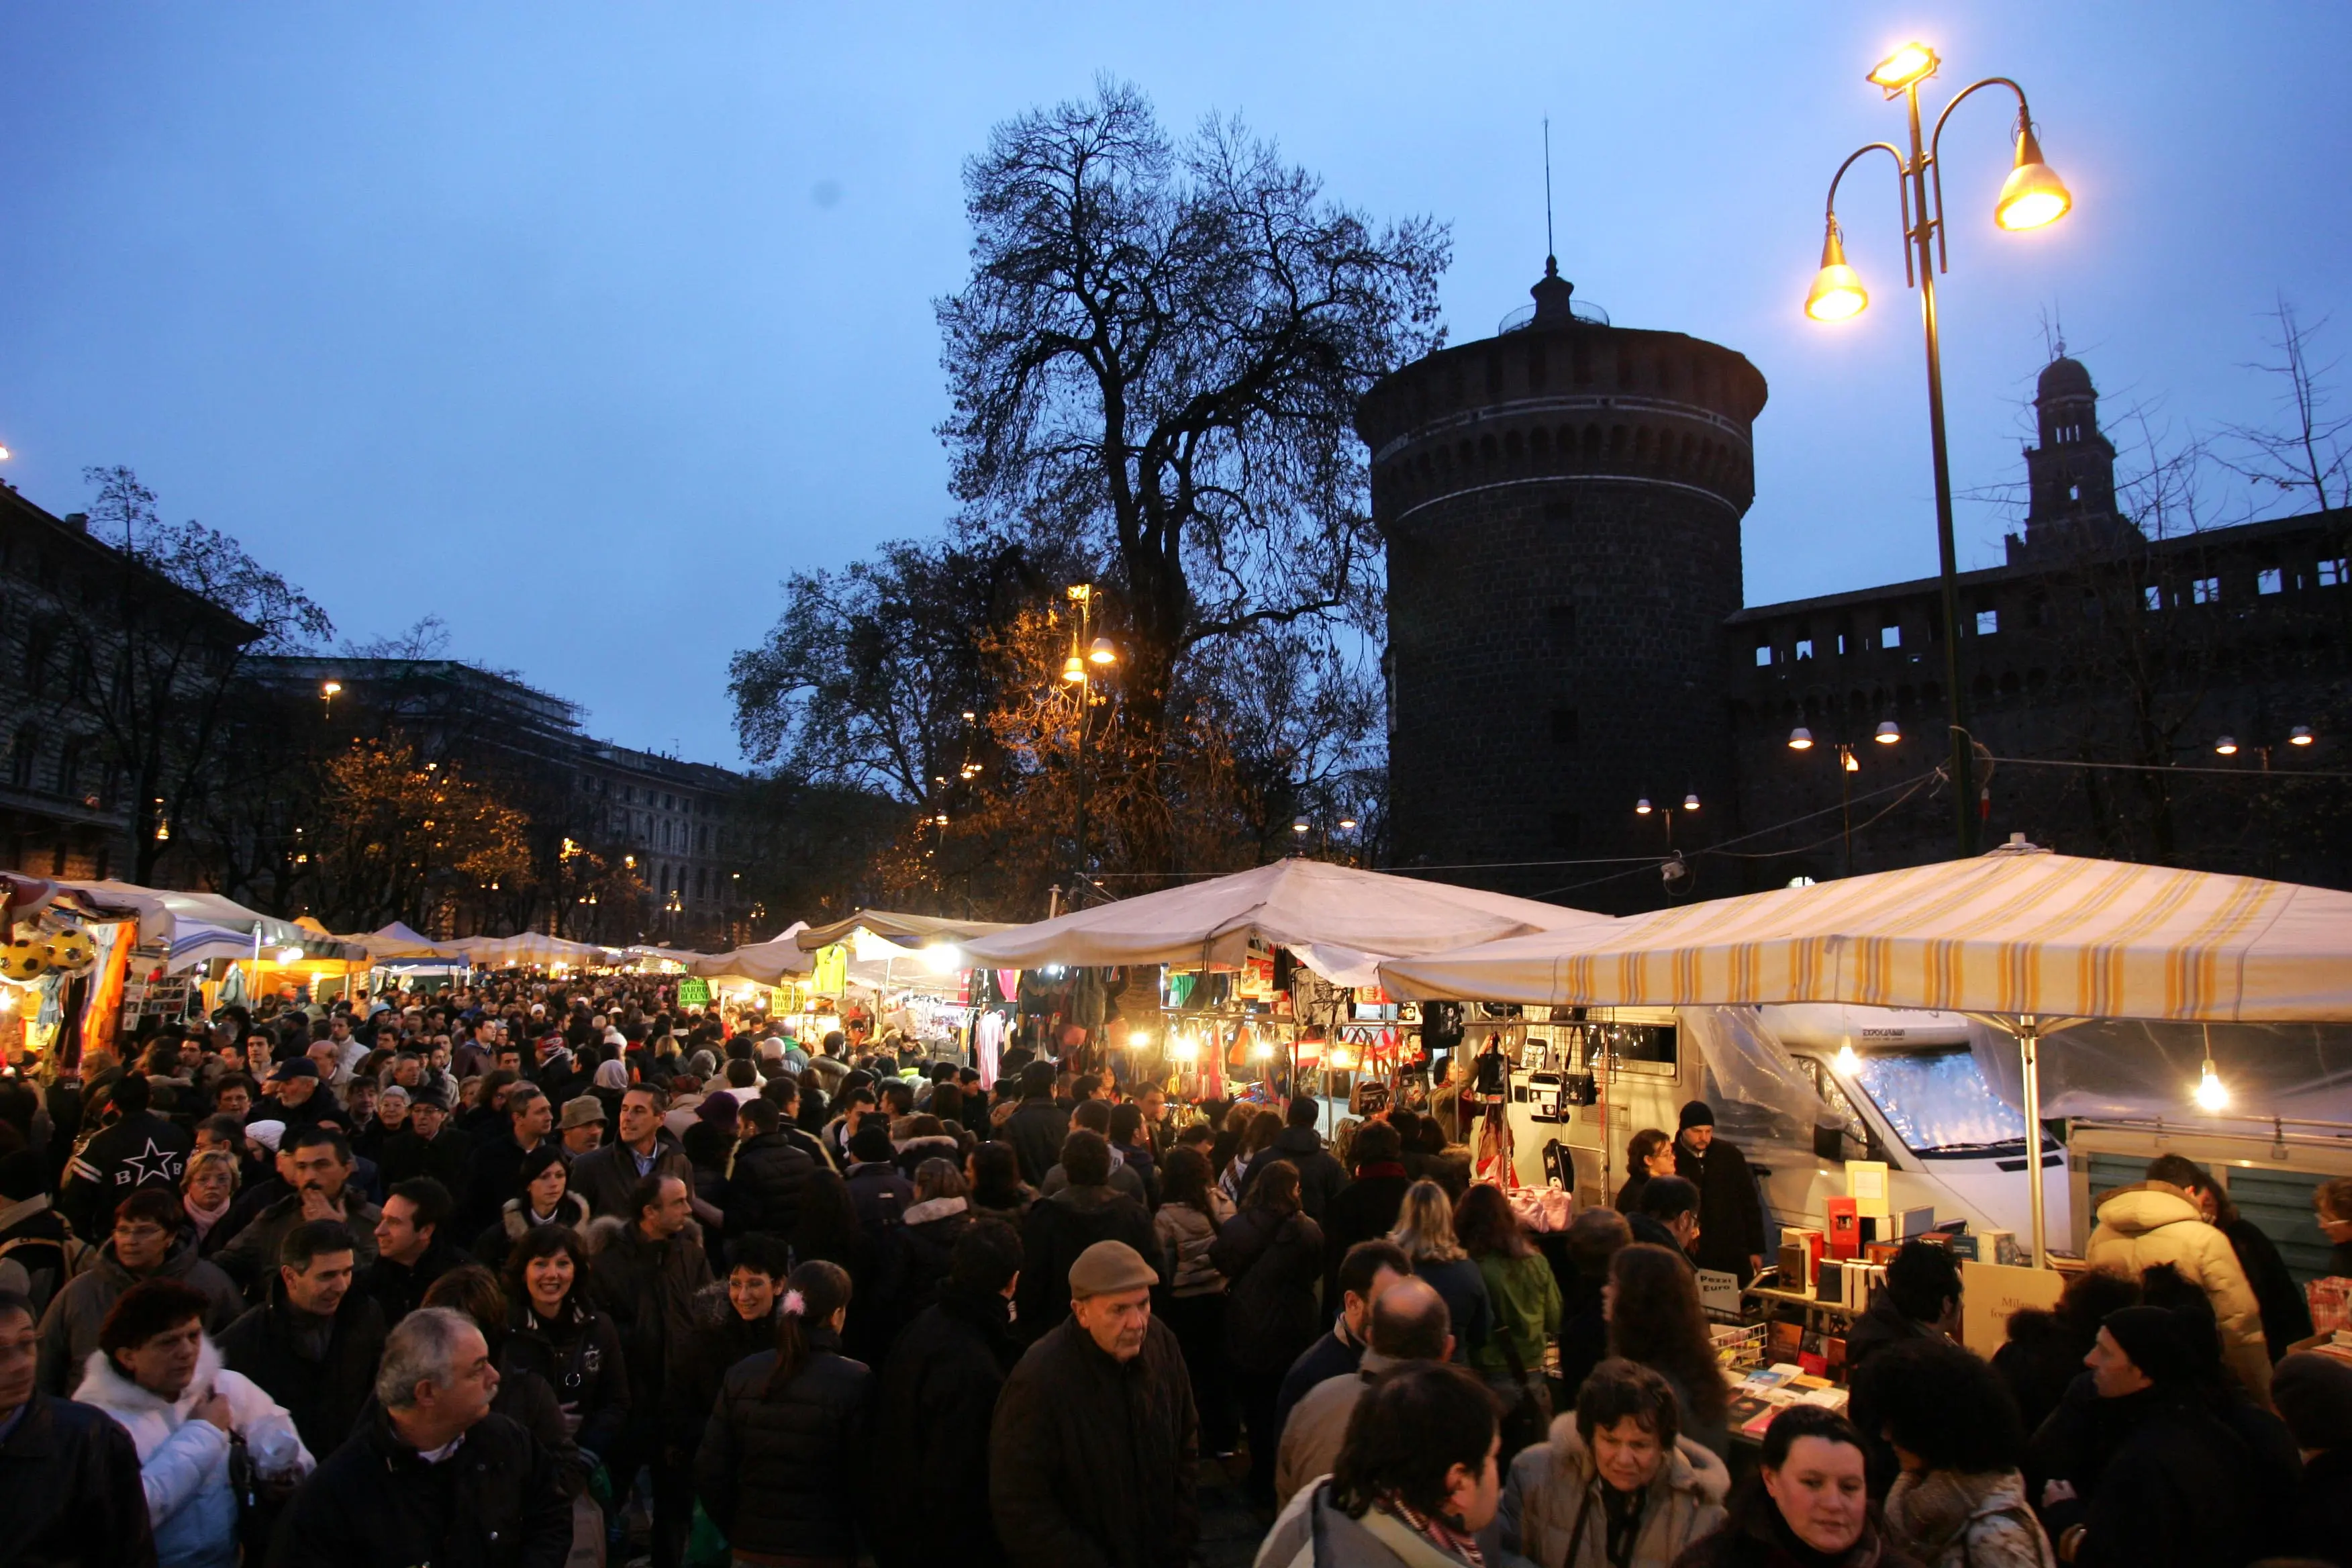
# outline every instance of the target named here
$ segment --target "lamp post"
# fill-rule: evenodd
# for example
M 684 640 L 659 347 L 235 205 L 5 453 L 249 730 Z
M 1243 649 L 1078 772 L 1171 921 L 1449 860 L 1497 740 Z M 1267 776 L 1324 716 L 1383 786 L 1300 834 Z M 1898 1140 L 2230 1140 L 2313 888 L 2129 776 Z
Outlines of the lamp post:
M 1076 908 L 1080 889 L 1091 880 L 1087 868 L 1087 732 L 1095 699 L 1093 689 L 1096 669 L 1106 671 L 1118 661 L 1116 647 L 1108 637 L 1091 637 L 1091 584 L 1074 584 L 1066 589 L 1068 599 L 1077 606 L 1080 618 L 1062 673 L 1062 679 L 1074 687 L 1076 713 L 1075 731 L 1076 859 L 1071 904 Z
M 1686 816 L 1697 814 L 1702 805 L 1696 793 L 1688 793 L 1678 807 L 1668 798 L 1663 806 L 1654 806 L 1651 799 L 1645 796 L 1638 799 L 1634 806 L 1635 815 L 1646 816 L 1657 814 L 1663 822 L 1668 858 L 1662 868 L 1663 878 L 1670 893 L 1674 883 L 1687 876 L 1687 870 L 1679 854 L 1674 847 L 1674 819 L 1677 810 Z
M 1975 853 L 1977 835 L 1972 759 L 1959 675 L 1956 548 L 1943 399 L 1935 273 L 1948 267 L 1940 184 L 1939 135 L 1958 103 L 1985 87 L 2004 87 L 2018 99 L 2013 166 L 1994 204 L 1994 224 L 2010 232 L 2033 229 L 2055 222 L 2071 208 L 2071 194 L 2042 161 L 2022 88 L 2006 77 L 1984 78 L 1958 92 L 1937 117 L 1933 132 L 1923 140 L 1918 85 L 1937 73 L 1940 62 L 1931 47 L 1911 42 L 1878 64 L 1866 77 L 1891 100 L 1901 96 L 1907 109 L 1910 154 L 1886 141 L 1869 143 L 1849 155 L 1833 176 L 1828 198 L 1822 264 L 1804 304 L 1808 317 L 1827 323 L 1851 319 L 1864 310 L 1869 299 L 1858 274 L 1846 262 L 1834 204 L 1839 183 L 1849 167 L 1874 151 L 1885 151 L 1897 161 L 1906 280 L 1921 291 L 1927 364 L 1932 462 L 1937 510 L 1945 678 L 1958 852 L 1963 857 Z
M 2252 750 L 2258 753 L 2262 771 L 2265 773 L 2272 771 L 2274 744 L 2261 742 L 2242 742 L 2231 735 L 2225 734 L 2217 738 L 2213 747 L 2215 754 L 2224 757 L 2234 757 L 2242 751 Z M 2316 735 L 2309 725 L 2294 725 L 2283 743 L 2298 748 L 2307 748 L 2315 743 Z
M 1853 876 L 1851 806 L 1851 784 L 1853 775 L 1860 772 L 1858 753 L 1851 742 L 1843 738 L 1835 744 L 1840 779 L 1843 877 Z M 1902 737 L 1899 725 L 1891 719 L 1878 723 L 1873 737 L 1874 743 L 1890 746 L 1900 742 Z M 1792 730 L 1786 743 L 1790 750 L 1801 752 L 1814 749 L 1816 742 L 1810 730 L 1802 725 Z M 1841 733 L 1844 733 L 1844 720 L 1841 710 Z

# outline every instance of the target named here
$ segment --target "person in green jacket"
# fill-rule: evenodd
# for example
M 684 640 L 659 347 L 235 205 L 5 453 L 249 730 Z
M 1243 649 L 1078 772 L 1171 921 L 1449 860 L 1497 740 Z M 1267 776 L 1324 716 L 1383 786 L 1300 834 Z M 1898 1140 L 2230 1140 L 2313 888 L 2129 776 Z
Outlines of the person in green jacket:
M 1562 1308 L 1558 1284 L 1549 1264 L 1527 1237 L 1501 1189 L 1483 1183 L 1473 1185 L 1454 1209 L 1455 1238 L 1479 1268 L 1494 1311 L 1494 1332 L 1470 1353 L 1470 1363 L 1503 1400 L 1506 1410 L 1517 1403 L 1522 1386 L 1532 1393 L 1548 1419 L 1550 1413 L 1548 1385 L 1544 1376 L 1545 1349 L 1559 1332 Z

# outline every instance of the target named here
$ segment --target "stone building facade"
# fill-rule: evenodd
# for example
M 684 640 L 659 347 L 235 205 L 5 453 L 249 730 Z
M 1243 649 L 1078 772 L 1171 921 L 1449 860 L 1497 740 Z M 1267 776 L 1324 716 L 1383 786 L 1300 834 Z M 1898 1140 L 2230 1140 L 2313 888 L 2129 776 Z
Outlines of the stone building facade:
M 1938 584 L 1934 578 L 1744 608 L 1738 523 L 1753 495 L 1752 422 L 1766 402 L 1764 378 L 1738 353 L 1676 333 L 1622 330 L 1585 317 L 1549 271 L 1529 321 L 1402 367 L 1372 387 L 1358 409 L 1389 562 L 1392 865 L 1613 912 L 1933 859 L 1952 853 Z M 2018 832 L 2059 849 L 2352 887 L 2352 790 L 2330 775 L 2352 760 L 2352 511 L 2335 510 L 2168 536 L 2146 532 L 2117 506 L 2114 458 L 2087 369 L 2063 356 L 2042 374 L 2035 442 L 2025 449 L 2028 512 L 2000 566 L 1960 574 L 1960 663 L 1979 765 L 1983 843 Z

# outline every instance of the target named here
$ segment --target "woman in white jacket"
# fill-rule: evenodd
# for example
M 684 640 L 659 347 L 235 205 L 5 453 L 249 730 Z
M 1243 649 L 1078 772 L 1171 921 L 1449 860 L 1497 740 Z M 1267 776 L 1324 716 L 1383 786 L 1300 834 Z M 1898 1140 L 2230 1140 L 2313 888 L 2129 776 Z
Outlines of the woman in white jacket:
M 2152 1180 L 2112 1191 L 2101 1198 L 2084 1257 L 2090 1267 L 2137 1279 L 2150 1267 L 2170 1263 L 2186 1279 L 2201 1287 L 2212 1306 L 2221 1340 L 2224 1365 L 2240 1387 L 2257 1403 L 2268 1408 L 2271 1363 L 2258 1300 L 2228 1236 L 2206 1221 L 2196 1201 L 2181 1188 Z
M 250 1380 L 224 1368 L 202 1325 L 209 1299 L 174 1279 L 143 1280 L 123 1294 L 110 1310 L 75 1398 L 103 1409 L 131 1436 L 139 1456 L 159 1568 L 236 1568 L 240 1507 L 231 1473 L 232 1434 L 243 1440 L 263 1480 L 280 1485 L 306 1476 L 315 1467 L 288 1413 Z

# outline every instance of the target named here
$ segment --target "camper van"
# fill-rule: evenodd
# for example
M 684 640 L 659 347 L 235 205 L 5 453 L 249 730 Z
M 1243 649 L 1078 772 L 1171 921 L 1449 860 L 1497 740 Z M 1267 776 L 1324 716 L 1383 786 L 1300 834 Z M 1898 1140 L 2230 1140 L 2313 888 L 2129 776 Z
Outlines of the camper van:
M 1964 1218 L 1972 1231 L 2008 1230 L 2023 1245 L 2032 1234 L 2023 1118 L 1995 1096 L 1978 1069 L 1964 1017 L 1948 1013 L 1807 1005 L 1738 1009 L 1612 1009 L 1562 1026 L 1529 1021 L 1508 1109 L 1517 1174 L 1537 1185 L 1555 1178 L 1574 1188 L 1580 1204 L 1608 1204 L 1627 1177 L 1626 1143 L 1643 1127 L 1675 1131 L 1681 1104 L 1697 1098 L 1712 1106 L 1720 1136 L 1738 1145 L 1759 1178 L 1769 1225 L 1825 1226 L 1827 1199 L 1847 1193 L 1846 1161 L 1875 1160 L 1888 1166 L 1888 1206 L 1896 1213 L 1929 1207 L 1937 1225 Z M 2049 1236 L 2057 1247 L 2074 1233 L 2066 1150 L 2045 1133 L 2039 1141 Z

